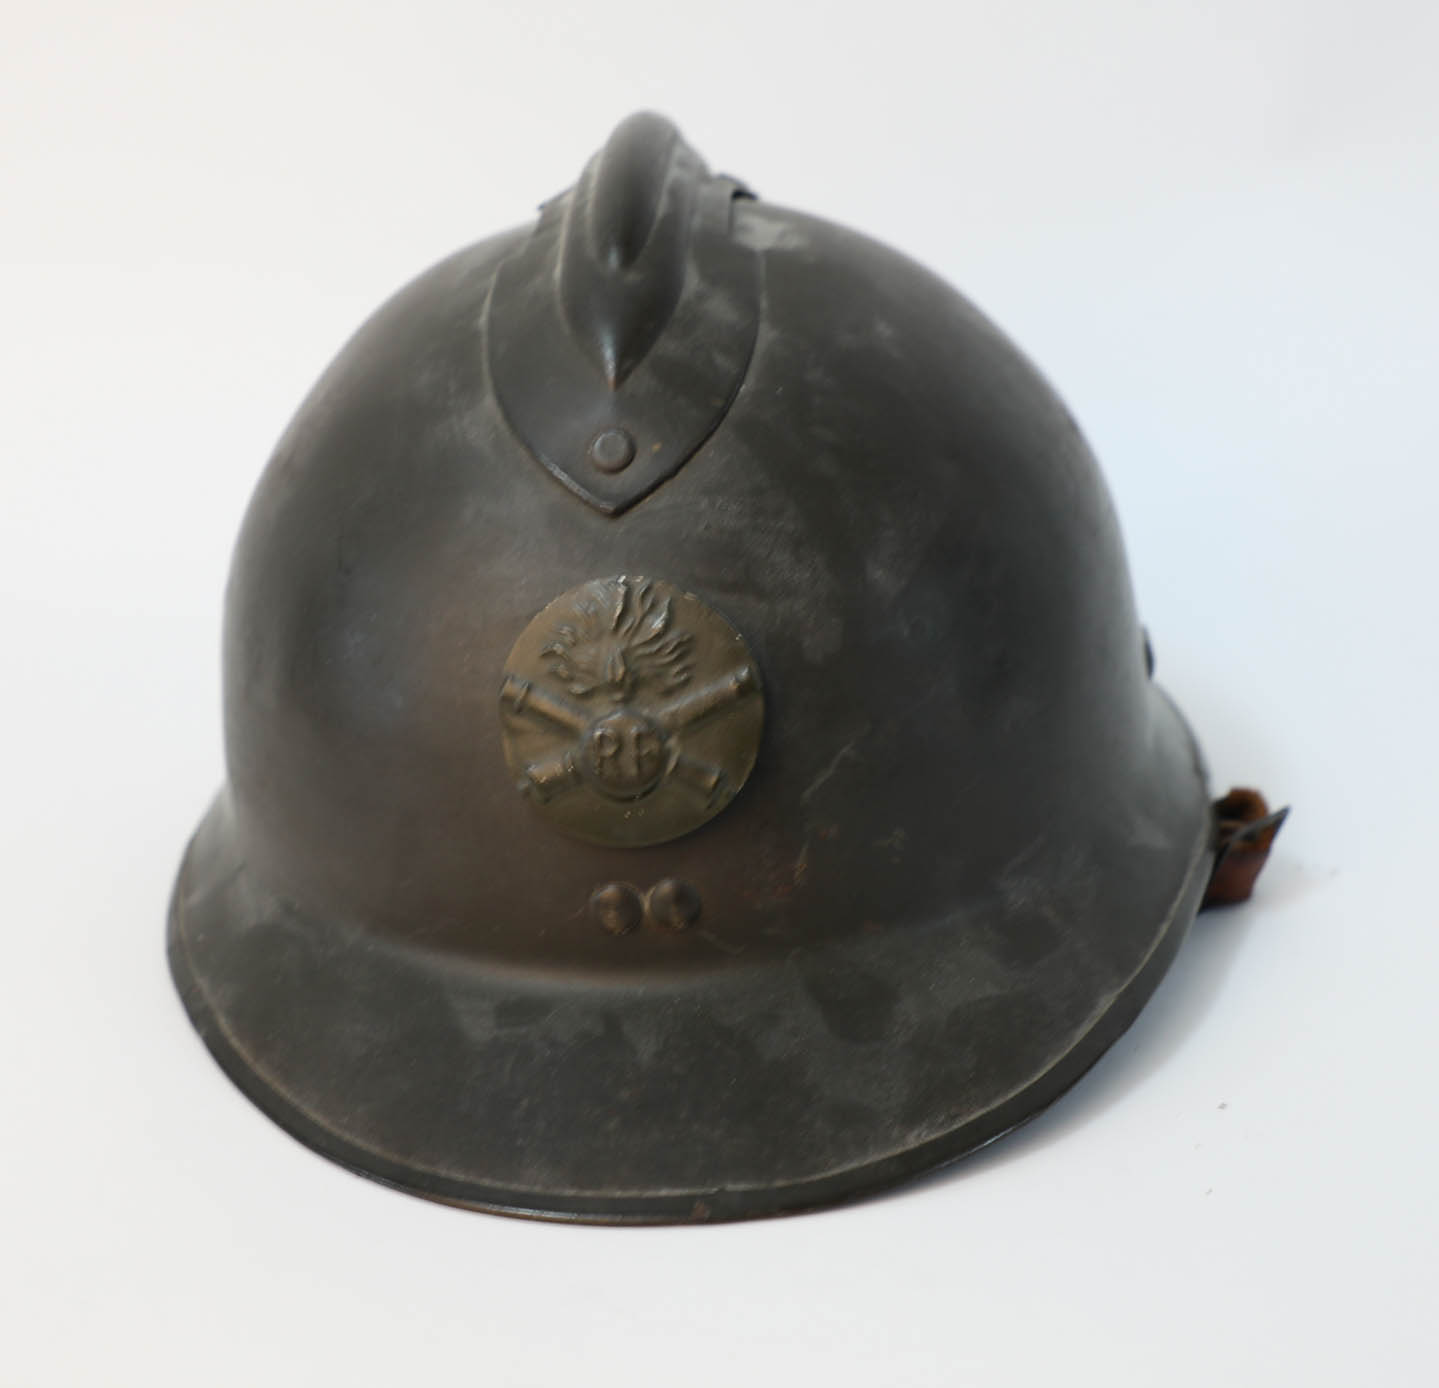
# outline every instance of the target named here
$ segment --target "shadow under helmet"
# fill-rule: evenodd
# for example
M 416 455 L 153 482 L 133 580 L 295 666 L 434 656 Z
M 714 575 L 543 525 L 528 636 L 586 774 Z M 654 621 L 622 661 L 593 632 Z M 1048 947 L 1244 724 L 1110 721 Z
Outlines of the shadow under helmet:
M 187 850 L 172 901 L 169 959 L 194 1025 L 239 1088 L 282 1126 L 336 1162 L 417 1194 L 490 1210 L 613 1223 L 733 1218 L 815 1206 L 882 1186 L 967 1153 L 1029 1117 L 1071 1085 L 1129 1024 L 1175 955 L 1211 874 L 1215 826 L 1196 742 L 1151 677 L 1112 505 L 1076 423 L 1027 360 L 963 297 L 906 258 L 856 233 L 762 201 L 707 168 L 662 118 L 633 116 L 537 221 L 454 254 L 403 290 L 362 327 L 306 400 L 259 483 L 238 542 L 225 610 L 224 693 L 228 780 Z

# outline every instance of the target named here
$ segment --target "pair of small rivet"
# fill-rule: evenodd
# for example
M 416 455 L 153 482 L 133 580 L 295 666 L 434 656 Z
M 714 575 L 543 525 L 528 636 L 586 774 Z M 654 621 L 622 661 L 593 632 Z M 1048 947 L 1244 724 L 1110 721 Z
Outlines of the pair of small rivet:
M 603 929 L 616 936 L 629 934 L 647 919 L 655 928 L 675 933 L 688 928 L 700 916 L 701 906 L 699 894 L 691 884 L 676 878 L 666 878 L 655 884 L 645 895 L 629 883 L 613 882 L 597 887 L 590 899 L 590 912 Z
M 601 431 L 591 442 L 588 452 L 589 459 L 593 466 L 605 473 L 617 473 L 627 467 L 635 457 L 636 447 L 632 436 L 624 428 L 612 427 Z

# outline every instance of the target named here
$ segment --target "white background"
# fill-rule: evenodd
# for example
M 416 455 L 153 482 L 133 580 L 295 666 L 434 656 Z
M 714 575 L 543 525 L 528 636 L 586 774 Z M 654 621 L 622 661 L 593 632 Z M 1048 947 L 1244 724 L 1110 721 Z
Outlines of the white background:
M 1439 332 L 1439 11 L 1429 0 L 800 4 L 316 3 L 7 3 L 0 47 L 0 598 L 4 931 L 0 970 L 0 1385 L 614 1384 L 1429 1384 L 1436 1374 L 1436 783 L 1435 525 Z M 396 286 L 451 249 L 516 222 L 570 181 L 618 118 L 642 105 L 667 111 L 708 159 L 769 197 L 861 227 L 937 268 L 1004 325 L 1054 380 L 1090 434 L 1116 497 L 1160 672 L 1203 736 L 1219 787 L 1252 782 L 1296 809 L 1254 903 L 1200 920 L 1169 979 L 1134 1029 L 1075 1092 L 1025 1130 L 951 1172 L 858 1207 L 803 1218 L 704 1229 L 608 1230 L 537 1225 L 463 1213 L 395 1194 L 329 1166 L 260 1117 L 221 1076 L 184 1021 L 162 962 L 165 900 L 183 842 L 221 776 L 217 643 L 223 574 L 244 503 L 273 442 L 306 388 L 354 326 Z

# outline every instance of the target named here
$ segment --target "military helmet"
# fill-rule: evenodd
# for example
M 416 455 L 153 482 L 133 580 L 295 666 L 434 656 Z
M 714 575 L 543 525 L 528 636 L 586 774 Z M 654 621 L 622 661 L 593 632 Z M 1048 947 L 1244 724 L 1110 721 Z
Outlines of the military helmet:
M 1111 501 L 1077 425 L 1028 361 L 963 297 L 901 254 L 716 177 L 663 118 L 632 116 L 537 221 L 460 251 L 403 289 L 357 332 L 304 403 L 260 481 L 239 536 L 226 602 L 223 657 L 227 781 L 186 851 L 169 914 L 171 966 L 192 1021 L 233 1081 L 270 1116 L 316 1150 L 368 1176 L 446 1203 L 610 1223 L 735 1218 L 815 1206 L 883 1186 L 971 1151 L 1032 1115 L 1072 1084 L 1136 1016 L 1176 953 L 1212 872 L 1216 826 L 1197 743 L 1152 677 Z

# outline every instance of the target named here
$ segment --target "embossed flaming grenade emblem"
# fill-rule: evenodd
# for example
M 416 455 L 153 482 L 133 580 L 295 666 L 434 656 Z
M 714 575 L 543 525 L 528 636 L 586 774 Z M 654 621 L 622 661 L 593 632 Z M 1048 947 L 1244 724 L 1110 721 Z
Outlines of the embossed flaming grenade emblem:
M 759 683 L 754 664 L 739 634 L 701 601 L 659 580 L 621 575 L 588 583 L 551 603 L 530 625 L 511 652 L 500 701 L 509 718 L 505 748 L 521 789 L 543 807 L 580 791 L 602 800 L 568 828 L 605 841 L 658 841 L 652 837 L 616 832 L 629 807 L 662 789 L 670 793 L 662 837 L 671 837 L 703 822 L 727 803 L 749 772 L 758 742 L 759 708 L 730 728 L 716 726 L 751 702 L 758 704 Z M 577 811 L 556 816 L 575 821 Z

